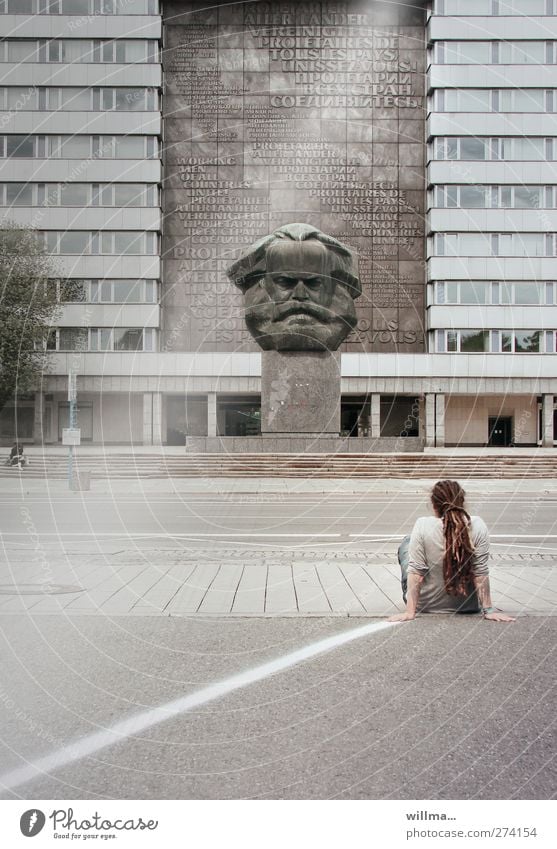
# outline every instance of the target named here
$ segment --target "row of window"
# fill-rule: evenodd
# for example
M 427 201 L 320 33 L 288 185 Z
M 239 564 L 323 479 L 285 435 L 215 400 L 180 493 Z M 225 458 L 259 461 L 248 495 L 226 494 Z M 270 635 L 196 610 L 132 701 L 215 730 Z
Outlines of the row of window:
M 491 16 L 515 16 L 524 15 L 529 16 L 538 15 L 542 16 L 555 14 L 555 0 L 435 0 L 434 12 L 439 15 Z
M 160 156 L 158 139 L 154 136 L 94 135 L 30 135 L 10 134 L 0 136 L 0 158 L 42 158 L 65 159 L 154 159 Z
M 434 206 L 444 208 L 478 208 L 501 209 L 552 209 L 557 207 L 557 186 L 521 185 L 439 185 L 434 188 Z
M 157 63 L 159 59 L 158 42 L 154 40 L 134 39 L 102 40 L 84 39 L 5 39 L 0 42 L 0 62 L 22 63 L 26 62 L 47 63 Z
M 49 281 L 49 285 L 55 287 L 57 300 L 64 303 L 86 302 L 93 303 L 131 303 L 154 304 L 158 302 L 158 288 L 157 281 L 153 279 L 84 279 L 70 278 Z
M 555 353 L 556 331 L 514 330 L 444 329 L 435 331 L 435 341 L 436 351 L 441 353 Z
M 15 183 L 0 183 L 0 206 L 15 206 L 32 207 L 36 206 L 63 207 L 73 206 L 82 207 L 92 206 L 111 207 L 159 207 L 159 187 L 152 184 L 126 183 L 93 184 L 85 183 Z
M 532 281 L 435 281 L 434 302 L 441 305 L 448 304 L 481 305 L 557 305 L 557 282 L 553 281 L 542 282 Z
M 43 240 L 45 249 L 52 254 L 75 255 L 157 255 L 159 251 L 159 237 L 157 233 L 151 232 L 127 231 L 107 231 L 93 232 L 69 231 L 37 231 L 38 238 Z
M 552 257 L 557 256 L 557 233 L 475 233 L 439 233 L 434 235 L 434 255 L 452 257 L 471 257 L 475 256 L 484 257 L 496 256 L 503 257 Z
M 510 137 L 506 138 L 476 137 L 439 137 L 435 139 L 433 153 L 435 160 L 495 161 L 553 161 L 557 159 L 557 139 L 553 138 L 533 137 Z
M 437 89 L 433 95 L 434 109 L 438 112 L 462 112 L 483 113 L 504 112 L 541 113 L 552 113 L 557 111 L 557 90 L 532 88 L 526 89 L 486 89 L 464 88 L 462 89 Z
M 0 110 L 15 111 L 121 111 L 144 112 L 157 111 L 159 107 L 159 91 L 154 88 L 136 88 L 120 87 L 116 88 L 42 87 L 28 87 L 12 86 L 10 87 L 0 87 Z
M 0 0 L 0 14 L 36 14 L 69 15 L 156 15 L 160 13 L 160 0 Z
M 151 328 L 100 328 L 64 327 L 52 331 L 47 342 L 47 351 L 154 351 L 156 343 L 156 331 Z
M 557 60 L 557 41 L 494 41 L 440 41 L 435 44 L 434 53 L 434 61 L 439 64 L 555 64 Z

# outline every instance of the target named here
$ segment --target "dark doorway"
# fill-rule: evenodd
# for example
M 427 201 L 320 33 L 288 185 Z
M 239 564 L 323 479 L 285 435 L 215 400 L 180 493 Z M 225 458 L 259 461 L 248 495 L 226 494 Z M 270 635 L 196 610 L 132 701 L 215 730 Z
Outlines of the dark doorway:
M 228 398 L 220 396 L 218 400 L 217 409 L 217 431 L 219 436 L 232 436 L 236 437 L 251 436 L 258 436 L 261 432 L 261 405 L 260 396 Z
M 512 417 L 489 417 L 488 422 L 489 437 L 488 438 L 488 445 L 495 447 L 504 447 L 512 445 Z
M 341 435 L 351 437 L 366 437 L 370 435 L 370 396 L 349 396 L 341 398 Z

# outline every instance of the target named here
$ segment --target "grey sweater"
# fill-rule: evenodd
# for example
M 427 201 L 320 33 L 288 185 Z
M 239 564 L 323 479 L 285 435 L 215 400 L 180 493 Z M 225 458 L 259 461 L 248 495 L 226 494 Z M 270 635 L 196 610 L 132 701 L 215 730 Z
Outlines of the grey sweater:
M 470 587 L 470 594 L 468 598 L 450 596 L 445 592 L 443 576 L 444 537 L 442 519 L 432 516 L 418 518 L 412 532 L 410 541 L 408 571 L 418 573 L 424 576 L 417 611 L 431 613 L 473 612 L 479 610 L 476 594 L 472 584 Z M 471 572 L 476 575 L 488 575 L 489 537 L 487 526 L 480 517 L 471 516 L 471 538 L 475 547 Z

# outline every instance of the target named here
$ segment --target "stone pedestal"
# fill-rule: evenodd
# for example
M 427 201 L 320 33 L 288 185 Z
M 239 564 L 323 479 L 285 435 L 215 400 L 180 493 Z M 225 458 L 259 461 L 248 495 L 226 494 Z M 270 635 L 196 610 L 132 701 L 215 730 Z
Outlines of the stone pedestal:
M 266 351 L 262 354 L 262 375 L 261 430 L 263 435 L 288 436 L 340 436 L 340 405 L 341 389 L 340 354 L 327 352 L 290 352 Z

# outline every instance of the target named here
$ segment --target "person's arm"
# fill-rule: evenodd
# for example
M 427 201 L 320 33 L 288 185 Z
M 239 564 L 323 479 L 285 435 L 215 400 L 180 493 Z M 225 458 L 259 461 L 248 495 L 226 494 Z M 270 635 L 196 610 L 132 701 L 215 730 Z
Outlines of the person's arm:
M 515 619 L 494 608 L 492 604 L 490 588 L 488 560 L 489 558 L 489 534 L 486 526 L 482 520 L 479 524 L 479 530 L 475 540 L 474 564 L 473 568 L 474 572 L 474 583 L 480 607 L 484 618 L 492 621 L 505 622 L 515 621 Z
M 418 520 L 415 524 L 411 535 L 408 554 L 409 558 L 408 569 L 408 582 L 406 610 L 402 613 L 389 617 L 388 621 L 393 622 L 409 621 L 415 619 L 422 585 L 428 571 L 428 567 L 425 558 L 425 550 L 422 531 Z

